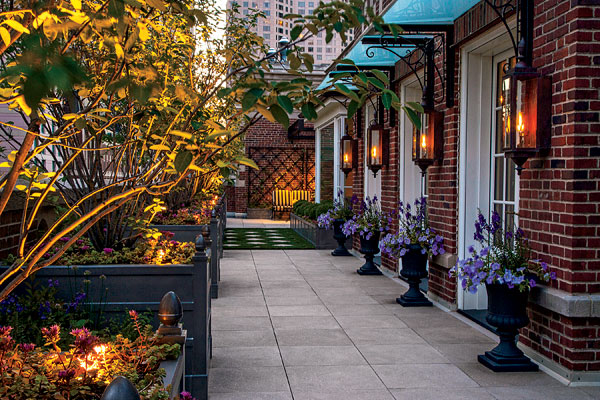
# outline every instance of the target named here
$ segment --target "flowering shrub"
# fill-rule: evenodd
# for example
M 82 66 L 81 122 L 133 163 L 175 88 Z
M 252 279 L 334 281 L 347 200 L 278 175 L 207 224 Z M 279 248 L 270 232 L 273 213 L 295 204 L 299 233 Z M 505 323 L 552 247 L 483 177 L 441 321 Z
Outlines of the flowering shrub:
M 157 237 L 141 238 L 134 248 L 125 248 L 118 250 L 111 248 L 104 248 L 101 252 L 94 249 L 88 239 L 83 239 L 79 240 L 65 252 L 63 256 L 57 261 L 56 265 L 90 265 L 94 264 L 98 265 L 121 264 L 189 264 L 195 251 L 195 247 L 193 243 L 175 241 L 171 239 L 174 233 L 168 232 L 161 232 Z M 44 258 L 48 258 L 59 251 L 61 245 L 59 244 L 48 252 Z M 65 243 L 70 238 L 64 238 L 65 240 L 59 243 Z
M 385 235 L 380 242 L 380 248 L 383 253 L 395 258 L 399 258 L 405 255 L 412 246 L 419 246 L 423 254 L 427 253 L 430 257 L 434 255 L 444 254 L 445 250 L 443 246 L 443 238 L 435 233 L 435 232 L 428 224 L 426 198 L 416 199 L 413 208 L 410 203 L 404 204 L 400 201 L 397 216 L 398 214 L 399 228 L 398 233 Z
M 377 232 L 383 233 L 387 231 L 389 226 L 392 222 L 392 216 L 382 211 L 376 196 L 372 199 L 368 198 L 362 202 L 358 212 L 342 226 L 342 231 L 347 237 L 357 233 L 368 241 Z
M 132 341 L 118 334 L 114 340 L 104 342 L 85 328 L 71 329 L 72 344 L 66 349 L 62 349 L 59 345 L 62 333 L 59 325 L 42 328 L 43 346 L 27 343 L 17 345 L 12 336 L 12 326 L 0 326 L 0 399 L 6 400 L 35 398 L 39 400 L 98 399 L 106 387 L 116 375 L 124 376 L 134 383 L 143 399 L 168 399 L 168 393 L 162 385 L 162 379 L 166 372 L 158 367 L 161 361 L 178 357 L 181 347 L 177 344 L 160 344 L 150 325 L 142 326 L 136 312 L 130 312 L 131 318 L 136 327 L 137 337 Z
M 349 201 L 343 199 L 343 191 L 340 190 L 336 199 L 333 203 L 333 207 L 326 212 L 318 216 L 317 221 L 319 227 L 330 229 L 332 227 L 333 221 L 337 219 L 341 219 L 346 221 L 351 219 L 354 214 L 353 210 L 353 206 L 358 203 L 358 197 L 354 194 Z
M 478 250 L 473 246 L 469 246 L 470 257 L 459 261 L 449 272 L 450 277 L 454 276 L 460 278 L 463 289 L 467 289 L 472 293 L 476 293 L 479 284 L 483 283 L 490 284 L 496 283 L 505 284 L 510 288 L 518 287 L 521 292 L 536 286 L 536 278 L 546 282 L 556 279 L 556 273 L 548 271 L 547 263 L 537 260 L 531 260 L 528 242 L 520 228 L 503 229 L 502 220 L 498 213 L 494 211 L 489 224 L 480 212 L 475 223 L 474 239 L 480 244 L 482 250 Z

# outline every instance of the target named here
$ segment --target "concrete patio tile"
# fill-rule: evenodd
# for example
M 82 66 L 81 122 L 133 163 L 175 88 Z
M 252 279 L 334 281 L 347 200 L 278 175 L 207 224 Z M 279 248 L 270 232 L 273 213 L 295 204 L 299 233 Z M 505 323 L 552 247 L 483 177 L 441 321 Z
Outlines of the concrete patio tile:
M 349 328 L 345 330 L 350 339 L 357 345 L 364 344 L 389 345 L 398 344 L 425 344 L 426 342 L 412 330 L 407 328 Z
M 321 305 L 300 305 L 296 306 L 269 306 L 268 308 L 269 312 L 272 317 L 283 316 L 330 316 L 331 314 L 325 306 Z
M 361 316 L 384 315 L 392 315 L 389 311 L 382 306 L 377 304 L 373 305 L 349 304 L 338 304 L 334 305 L 328 305 L 329 309 L 334 316 Z
M 271 320 L 274 328 L 277 330 L 295 330 L 318 329 L 340 329 L 340 326 L 332 316 L 272 316 Z
M 213 309 L 219 307 L 245 306 L 259 306 L 265 304 L 265 298 L 257 296 L 243 297 L 221 297 L 212 300 L 212 305 Z
M 211 393 L 209 397 L 212 400 L 292 400 L 291 392 L 287 391 L 287 392 L 258 393 Z
M 377 374 L 388 388 L 392 389 L 413 388 L 458 388 L 477 387 L 479 385 L 457 367 L 451 364 L 411 364 L 410 366 L 402 365 L 378 365 L 373 367 Z
M 427 341 L 431 343 L 455 343 L 459 344 L 464 343 L 489 343 L 493 345 L 494 341 L 488 337 L 466 326 L 453 326 L 449 327 L 421 328 L 415 328 L 416 332 Z
M 591 396 L 596 399 L 600 399 L 600 386 L 589 386 L 587 387 L 581 387 L 580 389 Z
M 291 330 L 285 329 L 277 329 L 275 332 L 279 346 L 346 346 L 353 344 L 342 329 L 305 329 L 301 330 L 295 329 Z
M 593 397 L 588 394 L 586 394 L 583 388 L 567 387 L 563 386 L 557 387 L 530 387 L 514 386 L 512 387 L 487 387 L 486 390 L 499 400 L 587 400 L 598 399 L 598 397 Z
M 329 305 L 375 305 L 380 304 L 370 296 L 366 295 L 335 295 L 323 294 L 320 296 L 324 304 Z
M 463 364 L 456 364 L 459 368 L 481 386 L 486 387 L 513 386 L 533 386 L 537 387 L 544 386 L 563 386 L 560 382 L 545 373 L 540 371 L 536 372 L 510 372 L 496 373 L 481 364 L 477 362 Z
M 371 316 L 340 316 L 336 318 L 340 324 L 344 329 L 357 328 L 406 328 L 406 325 L 395 316 L 393 315 L 375 315 Z
M 395 400 L 388 390 L 357 390 L 355 391 L 333 392 L 322 393 L 294 391 L 294 399 L 297 400 Z
M 219 297 L 252 297 L 256 296 L 263 297 L 263 293 L 260 287 L 229 287 L 225 284 L 221 284 L 219 290 Z
M 221 317 L 249 317 L 268 316 L 267 308 L 264 304 L 261 306 L 221 306 L 215 305 L 212 310 L 213 315 Z
M 386 345 L 361 344 L 356 346 L 367 360 L 370 365 L 406 365 L 407 369 L 411 367 L 408 364 L 423 364 L 434 363 L 438 364 L 449 363 L 448 359 L 428 344 L 408 344 Z
M 280 281 L 282 280 L 263 281 L 261 280 L 260 284 L 265 292 L 266 293 L 272 289 L 288 289 L 292 288 L 297 289 L 303 289 L 310 290 L 310 286 L 305 280 L 301 279 L 302 280 L 286 280 Z
M 262 346 L 276 346 L 277 344 L 273 330 L 236 331 L 220 330 L 213 330 L 213 347 L 239 347 L 246 346 L 244 347 Z
M 246 368 L 211 368 L 209 376 L 209 387 L 212 393 L 233 392 L 287 392 L 289 388 L 285 372 L 283 367 L 250 367 Z
M 277 288 L 267 287 L 263 289 L 265 297 L 287 297 L 292 298 L 306 296 L 312 296 L 316 294 L 312 289 L 308 288 Z
M 244 331 L 257 330 L 272 330 L 272 328 L 269 317 L 228 317 L 216 315 L 212 315 L 212 330 L 240 330 Z
M 455 364 L 464 363 L 472 363 L 477 362 L 477 356 L 492 349 L 494 345 L 487 343 L 452 344 L 432 343 L 432 346 L 445 356 L 451 362 Z
M 359 295 L 363 296 L 367 294 L 360 288 L 358 287 L 351 287 L 329 288 L 318 288 L 318 287 L 313 290 L 319 295 L 329 295 L 327 296 L 342 295 L 348 296 Z
M 281 296 L 276 297 L 270 296 L 265 296 L 266 304 L 269 306 L 289 306 L 312 305 L 324 305 L 317 295 L 311 294 L 313 295 L 307 296 L 281 297 Z
M 369 366 L 298 366 L 286 368 L 291 389 L 293 393 L 301 391 L 306 391 L 322 393 L 336 392 L 358 390 L 381 390 L 385 388 L 377 376 Z
M 281 357 L 277 346 L 260 347 L 217 347 L 213 349 L 211 364 L 211 368 L 233 368 L 256 367 L 274 367 L 282 365 Z
M 390 390 L 396 400 L 477 400 L 495 400 L 495 398 L 483 388 L 421 388 L 417 389 L 396 389 Z
M 291 366 L 308 366 L 312 365 L 327 366 L 336 366 L 365 365 L 367 364 L 364 358 L 354 346 L 280 346 L 281 356 L 286 367 Z
M 466 324 L 454 317 L 440 310 L 440 312 L 428 313 L 426 312 L 421 315 L 408 314 L 402 310 L 395 311 L 394 314 L 398 316 L 409 328 L 429 328 L 452 327 L 456 327 L 466 331 L 470 329 Z M 409 307 L 405 308 L 405 310 Z

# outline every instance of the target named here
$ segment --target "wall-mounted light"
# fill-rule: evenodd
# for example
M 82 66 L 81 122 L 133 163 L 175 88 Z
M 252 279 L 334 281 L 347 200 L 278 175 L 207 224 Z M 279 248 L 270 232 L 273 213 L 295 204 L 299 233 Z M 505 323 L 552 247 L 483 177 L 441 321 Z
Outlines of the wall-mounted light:
M 435 161 L 443 158 L 443 122 L 444 114 L 441 112 L 429 110 L 421 114 L 421 129 L 417 129 L 417 127 L 413 125 L 412 150 L 412 158 L 416 165 L 418 165 L 424 174 L 429 166 L 433 164 Z
M 551 114 L 552 110 L 551 89 L 551 81 L 550 77 L 540 75 L 535 68 L 529 67 L 519 62 L 515 67 L 508 71 L 503 79 L 501 99 L 502 104 L 503 142 L 503 150 L 506 157 L 513 159 L 516 165 L 519 175 L 523 168 L 523 164 L 531 157 L 540 151 L 548 149 L 550 145 Z
M 367 166 L 373 173 L 376 178 L 378 172 L 385 165 L 388 163 L 388 152 L 389 132 L 380 124 L 374 123 L 368 128 L 367 147 Z
M 348 133 L 348 129 L 346 125 L 346 130 L 345 134 L 341 139 L 341 147 L 340 151 L 341 159 L 341 168 L 345 175 L 348 175 L 353 169 L 357 168 L 358 162 L 358 144 L 356 140 L 351 137 Z

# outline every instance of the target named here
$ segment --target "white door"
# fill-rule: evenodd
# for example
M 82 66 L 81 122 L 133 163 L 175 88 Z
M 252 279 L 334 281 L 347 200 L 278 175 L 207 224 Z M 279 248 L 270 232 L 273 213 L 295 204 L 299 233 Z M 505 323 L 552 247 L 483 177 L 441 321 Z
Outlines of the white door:
M 463 81 L 461 90 L 464 95 L 461 104 L 461 119 L 459 199 L 459 238 L 458 255 L 461 260 L 469 255 L 468 248 L 476 243 L 474 239 L 474 223 L 479 211 L 489 219 L 493 210 L 497 211 L 505 221 L 512 225 L 518 205 L 518 178 L 514 163 L 504 157 L 501 149 L 502 131 L 501 97 L 498 89 L 505 71 L 504 65 L 511 62 L 511 58 L 514 54 L 512 50 L 495 54 L 488 52 L 476 54 L 468 53 L 464 54 L 466 62 L 462 66 Z M 463 291 L 459 285 L 458 305 L 460 309 L 468 310 L 487 309 L 487 294 L 482 284 L 476 294 Z

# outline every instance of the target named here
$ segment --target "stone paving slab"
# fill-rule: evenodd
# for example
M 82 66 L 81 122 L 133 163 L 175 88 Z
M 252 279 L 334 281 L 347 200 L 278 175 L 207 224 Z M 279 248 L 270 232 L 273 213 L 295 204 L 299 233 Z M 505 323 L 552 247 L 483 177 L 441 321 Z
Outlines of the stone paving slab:
M 590 387 L 577 388 L 567 387 L 544 372 L 524 373 L 494 373 L 477 362 L 477 355 L 493 348 L 495 341 L 466 323 L 454 313 L 437 308 L 402 308 L 394 299 L 406 291 L 406 287 L 385 276 L 361 277 L 354 272 L 364 261 L 354 257 L 332 257 L 327 250 L 226 250 L 223 259 L 219 298 L 213 301 L 213 360 L 209 376 L 210 400 L 553 400 L 583 400 L 600 399 L 600 388 Z

